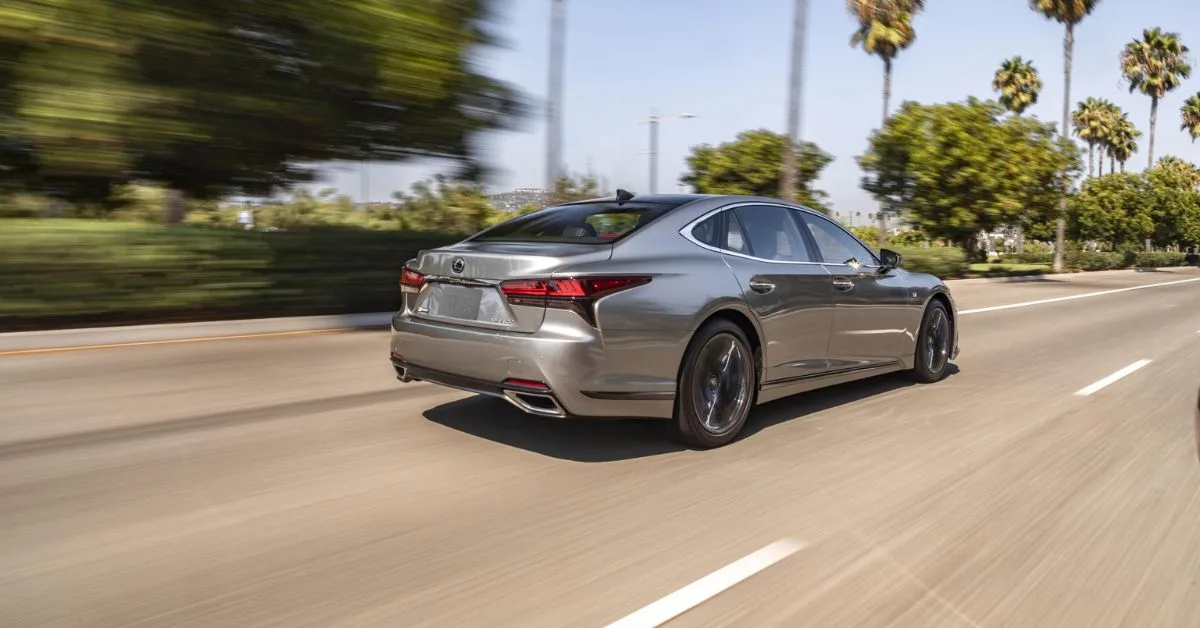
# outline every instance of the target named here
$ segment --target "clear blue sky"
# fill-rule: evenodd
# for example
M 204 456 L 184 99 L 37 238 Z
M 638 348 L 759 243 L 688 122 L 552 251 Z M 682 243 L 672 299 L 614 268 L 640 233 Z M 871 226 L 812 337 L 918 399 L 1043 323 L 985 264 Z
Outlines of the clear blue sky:
M 764 127 L 783 132 L 793 0 L 568 0 L 564 158 L 574 173 L 592 169 L 613 187 L 647 190 L 647 126 L 639 124 L 655 107 L 661 115 L 689 111 L 699 118 L 662 124 L 659 191 L 674 191 L 690 145 L 728 141 L 741 130 Z M 1057 123 L 1061 117 L 1063 28 L 1029 9 L 1025 0 L 935 0 L 916 18 L 917 42 L 898 57 L 894 73 L 892 109 L 904 100 L 943 102 L 973 96 L 994 97 L 989 84 L 1001 60 L 1017 54 L 1034 61 L 1046 85 L 1031 114 Z M 882 62 L 848 45 L 854 25 L 842 0 L 813 0 L 810 8 L 802 134 L 836 157 L 817 185 L 829 193 L 836 212 L 873 211 L 875 204 L 858 186 L 860 172 L 853 158 L 864 151 L 868 133 L 881 122 Z M 1129 93 L 1120 80 L 1118 59 L 1121 48 L 1145 27 L 1159 26 L 1179 33 L 1200 60 L 1200 3 L 1195 0 L 1107 0 L 1076 30 L 1072 101 L 1092 96 L 1108 98 L 1126 110 L 1144 133 L 1149 127 L 1149 98 Z M 545 98 L 550 0 L 507 0 L 498 28 L 507 45 L 481 61 L 490 72 L 519 86 L 535 99 Z M 534 118 L 520 132 L 497 135 L 487 140 L 486 157 L 502 171 L 489 188 L 541 187 L 545 145 L 545 119 Z M 1200 147 L 1179 130 L 1179 109 L 1184 99 L 1200 90 L 1199 63 L 1193 77 L 1160 104 L 1155 155 L 1174 154 L 1200 163 Z M 380 200 L 437 171 L 436 164 L 418 167 L 371 166 L 371 199 Z M 328 183 L 357 198 L 360 192 L 358 167 L 333 174 Z M 1136 169 L 1145 167 L 1144 149 L 1128 163 Z

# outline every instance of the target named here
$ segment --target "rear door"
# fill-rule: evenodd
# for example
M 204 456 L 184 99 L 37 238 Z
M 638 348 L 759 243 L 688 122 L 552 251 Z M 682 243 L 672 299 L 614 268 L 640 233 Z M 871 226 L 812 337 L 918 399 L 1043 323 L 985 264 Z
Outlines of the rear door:
M 611 258 L 613 243 L 661 216 L 676 205 L 657 203 L 639 203 L 587 202 L 547 208 L 500 224 L 455 245 L 421 252 L 413 269 L 425 276 L 423 286 L 406 300 L 406 306 L 413 317 L 443 323 L 531 334 L 541 327 L 545 315 L 544 306 L 511 304 L 500 291 L 501 282 L 513 279 L 545 278 L 563 268 L 579 264 L 601 262 Z
M 815 257 L 811 243 L 804 236 L 791 208 L 763 203 L 737 205 L 723 212 L 719 246 L 725 253 L 726 261 L 740 282 L 746 302 L 758 319 L 765 337 L 763 345 L 764 384 L 799 379 L 824 372 L 826 366 L 826 353 L 832 321 L 833 297 L 829 274 Z
M 902 272 L 881 274 L 879 261 L 873 252 L 853 235 L 831 220 L 809 212 L 799 212 L 831 277 L 836 306 L 829 346 L 829 358 L 833 369 L 853 368 L 892 362 L 900 357 L 902 348 L 909 345 L 908 336 L 917 332 L 909 327 L 912 317 L 912 301 Z

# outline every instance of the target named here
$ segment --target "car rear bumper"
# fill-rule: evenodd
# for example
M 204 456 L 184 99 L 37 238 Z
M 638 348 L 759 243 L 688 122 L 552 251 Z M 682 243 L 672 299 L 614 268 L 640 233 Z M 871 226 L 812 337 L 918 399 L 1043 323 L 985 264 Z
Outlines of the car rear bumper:
M 686 337 L 675 339 L 680 332 L 659 333 L 598 331 L 583 323 L 572 312 L 549 310 L 540 331 L 530 334 L 508 333 L 418 320 L 402 312 L 392 318 L 391 359 L 400 381 L 421 380 L 463 390 L 503 398 L 527 413 L 556 417 L 628 417 L 669 418 L 673 415 L 676 376 Z M 520 382 L 545 384 L 533 388 Z

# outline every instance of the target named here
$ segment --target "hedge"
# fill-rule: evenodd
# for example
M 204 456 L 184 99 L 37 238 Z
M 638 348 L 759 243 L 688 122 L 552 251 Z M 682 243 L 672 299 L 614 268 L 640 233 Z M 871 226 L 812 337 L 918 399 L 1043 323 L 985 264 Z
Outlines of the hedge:
M 1087 271 L 1108 270 L 1129 268 L 1168 267 L 1185 266 L 1187 262 L 1185 254 L 1172 252 L 1091 252 L 1067 251 L 1064 256 L 1064 264 L 1067 268 Z M 1052 254 L 1042 253 L 1032 253 L 1004 257 L 1021 263 L 1044 264 L 1051 264 L 1053 260 Z
M 184 226 L 170 227 L 143 224 L 64 220 L 27 221 L 0 220 L 0 331 L 125 323 L 386 311 L 398 308 L 398 270 L 420 250 L 444 245 L 460 239 L 449 235 L 317 227 L 305 231 L 265 232 Z

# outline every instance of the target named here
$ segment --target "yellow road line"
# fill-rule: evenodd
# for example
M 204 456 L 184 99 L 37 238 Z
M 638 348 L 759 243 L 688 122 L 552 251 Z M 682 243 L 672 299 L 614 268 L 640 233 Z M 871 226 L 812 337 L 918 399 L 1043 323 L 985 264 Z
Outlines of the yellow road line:
M 178 344 L 213 341 L 288 336 L 311 335 L 338 332 L 353 331 L 360 328 L 347 327 L 318 330 L 306 330 L 279 332 L 268 332 L 249 334 L 176 339 L 119 343 L 63 347 L 0 351 L 0 357 L 31 355 L 88 350 Z

